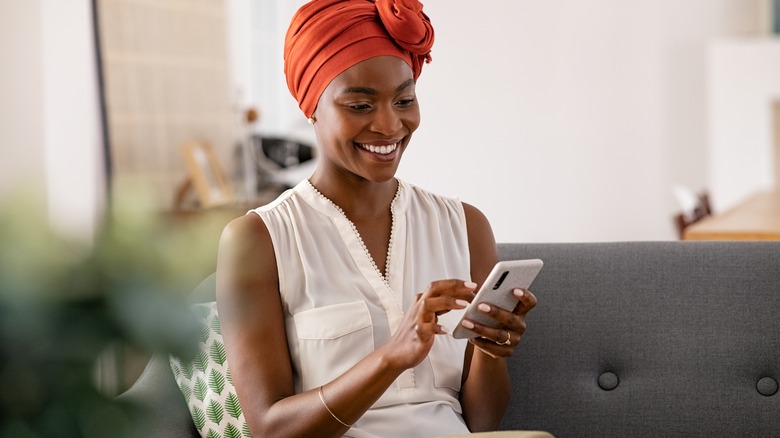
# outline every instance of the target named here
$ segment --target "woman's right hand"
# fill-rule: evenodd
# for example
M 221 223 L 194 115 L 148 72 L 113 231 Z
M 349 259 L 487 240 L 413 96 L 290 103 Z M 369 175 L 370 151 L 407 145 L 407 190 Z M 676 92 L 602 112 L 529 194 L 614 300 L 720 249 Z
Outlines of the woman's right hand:
M 445 329 L 438 323 L 438 316 L 455 309 L 462 309 L 468 306 L 473 298 L 477 285 L 472 282 L 466 282 L 462 280 L 450 279 L 433 281 L 426 291 L 418 294 L 415 303 L 409 308 L 397 330 L 386 344 L 380 347 L 392 367 L 403 370 L 416 366 L 427 356 L 433 344 L 435 335 L 446 333 Z

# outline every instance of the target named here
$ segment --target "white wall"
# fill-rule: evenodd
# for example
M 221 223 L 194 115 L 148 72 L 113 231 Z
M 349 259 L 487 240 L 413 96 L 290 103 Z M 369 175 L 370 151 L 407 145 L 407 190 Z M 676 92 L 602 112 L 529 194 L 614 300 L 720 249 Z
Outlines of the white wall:
M 242 109 L 253 104 L 250 97 L 253 93 L 251 87 L 253 86 L 252 79 L 252 52 L 251 29 L 251 0 L 226 0 L 226 11 L 228 19 L 228 53 L 231 70 L 231 88 L 235 94 L 231 97 L 235 105 Z
M 437 191 L 456 194 L 482 208 L 492 221 L 498 240 L 527 241 L 649 240 L 675 238 L 671 217 L 676 207 L 670 188 L 676 181 L 699 189 L 706 184 L 706 44 L 712 37 L 753 32 L 758 28 L 758 3 L 745 0 L 668 0 L 646 1 L 607 0 L 501 1 L 482 2 L 477 10 L 467 0 L 428 0 L 425 5 L 436 26 L 437 36 L 433 62 L 421 78 L 420 89 L 425 121 L 403 166 L 403 175 Z
M 771 188 L 780 182 L 775 174 L 776 153 L 773 122 L 773 104 L 780 101 L 780 39 L 751 39 L 720 40 L 710 46 L 708 62 L 708 103 L 710 148 L 707 162 L 709 166 L 708 185 L 714 190 L 713 206 L 720 209 L 726 209 L 743 200 L 755 192 Z
M 674 238 L 670 217 L 675 207 L 670 188 L 678 182 L 700 189 L 707 184 L 706 48 L 712 39 L 755 33 L 761 28 L 761 0 L 547 0 L 495 0 L 478 4 L 464 0 L 425 0 L 425 6 L 438 32 L 431 65 L 427 65 L 418 86 L 424 120 L 401 169 L 401 177 L 433 190 L 459 196 L 483 209 L 492 221 L 499 241 L 532 241 L 644 240 Z M 0 71 L 0 142 L 0 194 L 25 179 L 46 187 L 53 221 L 77 233 L 90 228 L 102 198 L 98 117 L 94 87 L 89 0 L 0 0 L 0 46 L 5 61 Z M 302 0 L 252 3 L 253 22 L 267 20 L 269 32 L 251 30 L 252 69 L 248 101 L 262 103 L 265 130 L 308 136 L 303 118 L 286 90 L 281 69 L 281 43 L 289 18 Z
M 0 162 L 0 196 L 8 195 L 24 187 L 31 187 L 45 200 L 51 223 L 55 229 L 72 237 L 90 240 L 103 207 L 105 187 L 102 149 L 90 0 L 0 0 L 0 25 L 3 66 L 0 70 L 0 141 L 3 147 Z
M 95 52 L 91 1 L 87 0 L 43 0 L 43 49 L 44 133 L 49 213 L 51 224 L 60 232 L 80 238 L 90 239 L 100 220 L 106 194 L 103 154 L 102 129 L 100 121 L 97 64 Z
M 0 0 L 0 55 L 4 63 L 0 69 L 0 200 L 24 186 L 42 196 L 45 184 L 45 173 L 43 143 L 44 134 L 42 117 L 43 107 L 43 98 L 42 87 L 43 78 L 41 6 L 39 1 Z
M 602 241 L 676 239 L 671 217 L 677 208 L 671 189 L 676 182 L 701 190 L 707 183 L 706 55 L 708 42 L 722 36 L 757 34 L 762 28 L 763 0 L 494 0 L 476 5 L 473 0 L 425 0 L 425 9 L 434 23 L 436 38 L 432 63 L 425 68 L 417 87 L 424 118 L 402 165 L 399 176 L 424 187 L 461 198 L 480 207 L 490 217 L 498 241 Z M 281 114 L 270 129 L 299 131 L 302 118 L 288 96 L 282 101 L 266 103 Z M 279 75 L 264 70 L 263 85 L 286 93 L 277 53 L 273 55 Z M 279 1 L 285 5 L 284 27 L 300 2 Z M 281 47 L 282 31 L 275 42 Z
M 261 119 L 258 130 L 264 134 L 289 136 L 312 142 L 313 133 L 288 90 L 283 72 L 283 44 L 286 31 L 292 16 L 298 8 L 307 1 L 301 0 L 274 0 L 276 1 L 251 2 L 251 20 L 247 25 L 251 26 L 250 33 L 252 62 L 250 66 L 252 70 L 250 92 L 250 100 L 261 109 Z

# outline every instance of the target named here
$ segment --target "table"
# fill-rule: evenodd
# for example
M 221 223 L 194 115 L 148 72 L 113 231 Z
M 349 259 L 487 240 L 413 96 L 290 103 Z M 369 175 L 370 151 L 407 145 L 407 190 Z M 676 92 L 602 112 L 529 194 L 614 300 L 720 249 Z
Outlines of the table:
M 780 189 L 757 193 L 734 207 L 722 213 L 707 217 L 687 227 L 683 233 L 683 240 L 780 240 Z

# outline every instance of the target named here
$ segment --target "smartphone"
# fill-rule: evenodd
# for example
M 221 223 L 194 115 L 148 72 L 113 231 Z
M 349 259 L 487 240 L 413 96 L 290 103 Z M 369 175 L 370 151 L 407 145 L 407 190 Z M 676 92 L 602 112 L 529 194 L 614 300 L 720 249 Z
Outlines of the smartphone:
M 468 307 L 464 309 L 453 310 L 439 317 L 439 324 L 444 325 L 455 338 L 472 338 L 478 336 L 460 324 L 464 318 L 491 327 L 499 327 L 499 322 L 485 315 L 477 309 L 478 304 L 485 303 L 511 311 L 515 308 L 518 300 L 514 295 L 513 290 L 518 288 L 527 289 L 531 284 L 543 266 L 543 261 L 539 259 L 530 259 L 526 260 L 499 261 L 491 271 Z

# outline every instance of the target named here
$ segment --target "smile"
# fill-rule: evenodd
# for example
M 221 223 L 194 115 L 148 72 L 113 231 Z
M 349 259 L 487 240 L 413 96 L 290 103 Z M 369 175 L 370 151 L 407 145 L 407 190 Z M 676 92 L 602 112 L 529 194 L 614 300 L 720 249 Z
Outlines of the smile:
M 361 148 L 372 153 L 383 155 L 387 155 L 393 152 L 398 148 L 399 142 L 388 145 L 382 145 L 380 146 L 368 144 L 358 144 Z

